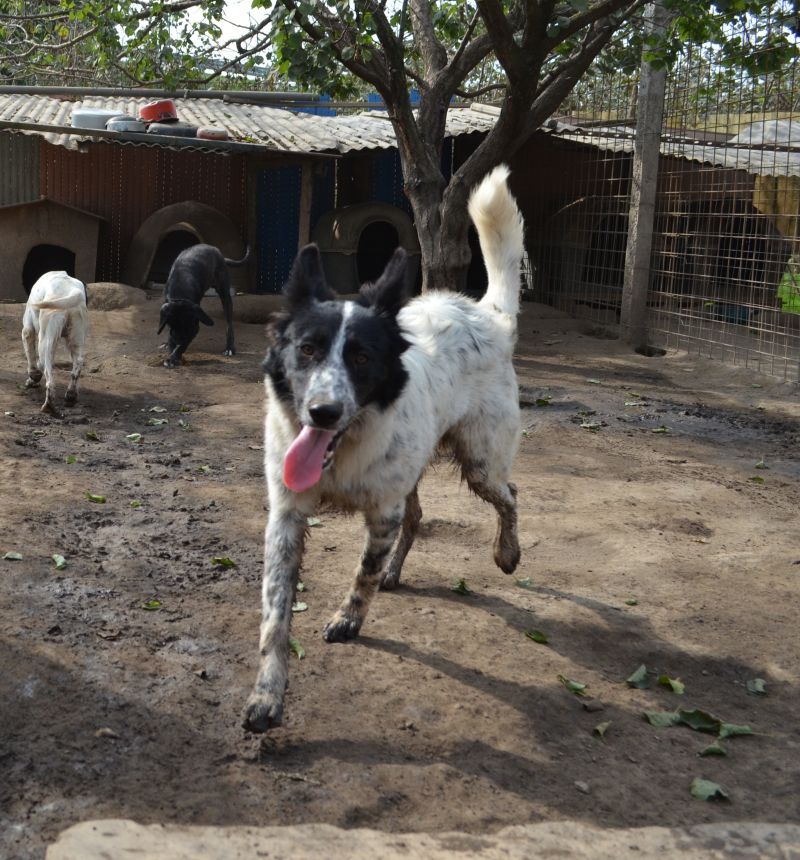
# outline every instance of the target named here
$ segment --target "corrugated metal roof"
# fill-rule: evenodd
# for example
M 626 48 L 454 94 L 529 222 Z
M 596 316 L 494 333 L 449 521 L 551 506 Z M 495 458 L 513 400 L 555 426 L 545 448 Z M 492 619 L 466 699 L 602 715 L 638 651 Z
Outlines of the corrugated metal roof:
M 662 155 L 719 167 L 740 170 L 753 174 L 768 176 L 800 176 L 800 148 L 780 143 L 770 143 L 754 146 L 741 135 L 730 140 L 716 143 L 689 139 L 684 136 L 667 136 L 662 139 L 660 150 Z M 546 129 L 551 133 L 570 140 L 610 152 L 633 152 L 635 139 L 634 130 L 629 127 L 599 127 L 588 129 L 564 123 L 553 123 Z
M 369 149 L 388 149 L 396 147 L 394 131 L 384 111 L 368 111 L 354 115 L 324 116 L 261 105 L 200 98 L 176 98 L 175 102 L 180 120 L 199 126 L 221 126 L 227 130 L 232 140 L 277 152 L 300 154 L 344 153 Z M 661 143 L 661 154 L 696 162 L 770 176 L 800 176 L 800 152 L 797 147 L 781 144 L 757 146 L 738 140 L 714 143 L 667 137 Z M 70 127 L 73 108 L 117 109 L 121 114 L 138 116 L 139 107 L 152 99 L 140 97 L 83 96 L 78 98 L 0 92 L 0 121 L 48 126 Z M 634 134 L 630 127 L 603 127 L 588 129 L 566 123 L 549 123 L 545 129 L 550 133 L 609 152 L 633 152 Z M 470 107 L 454 107 L 448 111 L 447 134 L 453 137 L 476 132 L 488 132 L 495 124 L 500 109 L 487 105 L 476 104 Z M 24 134 L 40 135 L 51 143 L 75 150 L 84 142 L 95 139 L 89 135 L 70 134 L 47 130 L 19 129 Z M 202 148 L 206 143 L 190 138 L 179 141 L 153 140 L 153 144 L 175 148 Z M 142 144 L 143 136 L 137 135 L 135 141 Z M 121 134 L 118 139 L 123 143 L 127 138 Z
M 187 98 L 175 100 L 179 118 L 194 125 L 224 127 L 232 139 L 287 153 L 343 153 L 367 149 L 387 149 L 397 146 L 393 129 L 384 112 L 367 112 L 356 115 L 321 116 L 261 105 L 226 102 L 218 99 Z M 98 108 L 114 110 L 136 117 L 140 106 L 152 100 L 144 98 L 122 98 L 102 96 L 86 96 L 76 99 L 38 95 L 1 93 L 0 98 L 0 121 L 55 126 L 70 126 L 73 108 Z M 475 132 L 487 132 L 495 124 L 496 114 L 469 108 L 452 108 L 448 113 L 447 134 L 453 136 Z M 53 144 L 77 150 L 82 142 L 94 139 L 89 135 L 77 135 L 45 130 L 19 129 L 23 134 L 38 134 Z M 186 139 L 186 143 L 175 146 L 200 146 L 200 142 L 194 139 Z

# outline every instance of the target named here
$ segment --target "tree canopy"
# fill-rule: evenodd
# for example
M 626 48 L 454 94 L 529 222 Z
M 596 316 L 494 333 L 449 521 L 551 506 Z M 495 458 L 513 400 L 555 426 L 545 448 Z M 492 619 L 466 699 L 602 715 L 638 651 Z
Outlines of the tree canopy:
M 7 83 L 98 83 L 135 86 L 202 87 L 217 79 L 269 89 L 308 89 L 348 98 L 373 88 L 382 96 L 397 137 L 406 188 L 421 241 L 424 283 L 458 287 L 469 261 L 465 207 L 469 188 L 498 161 L 509 158 L 564 101 L 585 76 L 599 69 L 632 73 L 644 54 L 653 64 L 672 65 L 694 48 L 695 55 L 712 52 L 718 71 L 737 65 L 753 78 L 786 66 L 798 53 L 798 0 L 717 0 L 707 5 L 691 0 L 663 0 L 669 19 L 667 28 L 652 30 L 642 24 L 646 0 L 340 0 L 328 3 L 302 0 L 251 0 L 250 22 L 233 36 L 223 40 L 224 0 L 0 0 L 0 78 Z M 450 179 L 441 174 L 440 157 L 448 108 L 454 98 L 491 98 L 502 106 L 496 126 Z M 419 91 L 419 103 L 412 105 L 409 90 Z

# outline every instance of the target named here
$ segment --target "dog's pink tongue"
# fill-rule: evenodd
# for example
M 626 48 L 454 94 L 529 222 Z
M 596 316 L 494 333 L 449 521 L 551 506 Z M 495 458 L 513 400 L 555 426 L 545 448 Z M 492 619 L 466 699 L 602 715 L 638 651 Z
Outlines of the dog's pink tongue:
M 291 490 L 295 492 L 303 492 L 316 484 L 321 477 L 325 453 L 331 439 L 334 435 L 334 431 L 321 430 L 305 426 L 287 451 L 284 460 L 284 483 Z

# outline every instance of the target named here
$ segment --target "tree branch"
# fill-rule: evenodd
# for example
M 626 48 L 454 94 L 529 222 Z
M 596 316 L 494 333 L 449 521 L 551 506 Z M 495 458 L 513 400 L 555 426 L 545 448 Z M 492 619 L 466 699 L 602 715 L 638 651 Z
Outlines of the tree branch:
M 447 53 L 444 47 L 437 38 L 432 17 L 432 8 L 430 3 L 423 0 L 410 0 L 411 24 L 424 67 L 424 79 L 430 83 L 447 63 Z

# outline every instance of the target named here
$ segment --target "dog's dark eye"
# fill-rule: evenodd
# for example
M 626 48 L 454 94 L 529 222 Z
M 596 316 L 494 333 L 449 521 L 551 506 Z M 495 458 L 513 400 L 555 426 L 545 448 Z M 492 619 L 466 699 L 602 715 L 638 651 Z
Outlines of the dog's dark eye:
M 315 349 L 313 345 L 308 343 L 304 343 L 306 344 L 302 344 L 300 348 L 302 353 L 307 356 L 313 356 L 315 352 Z
M 354 358 L 354 363 L 360 365 L 364 365 L 368 363 L 369 359 L 368 355 L 364 353 L 357 353 Z

